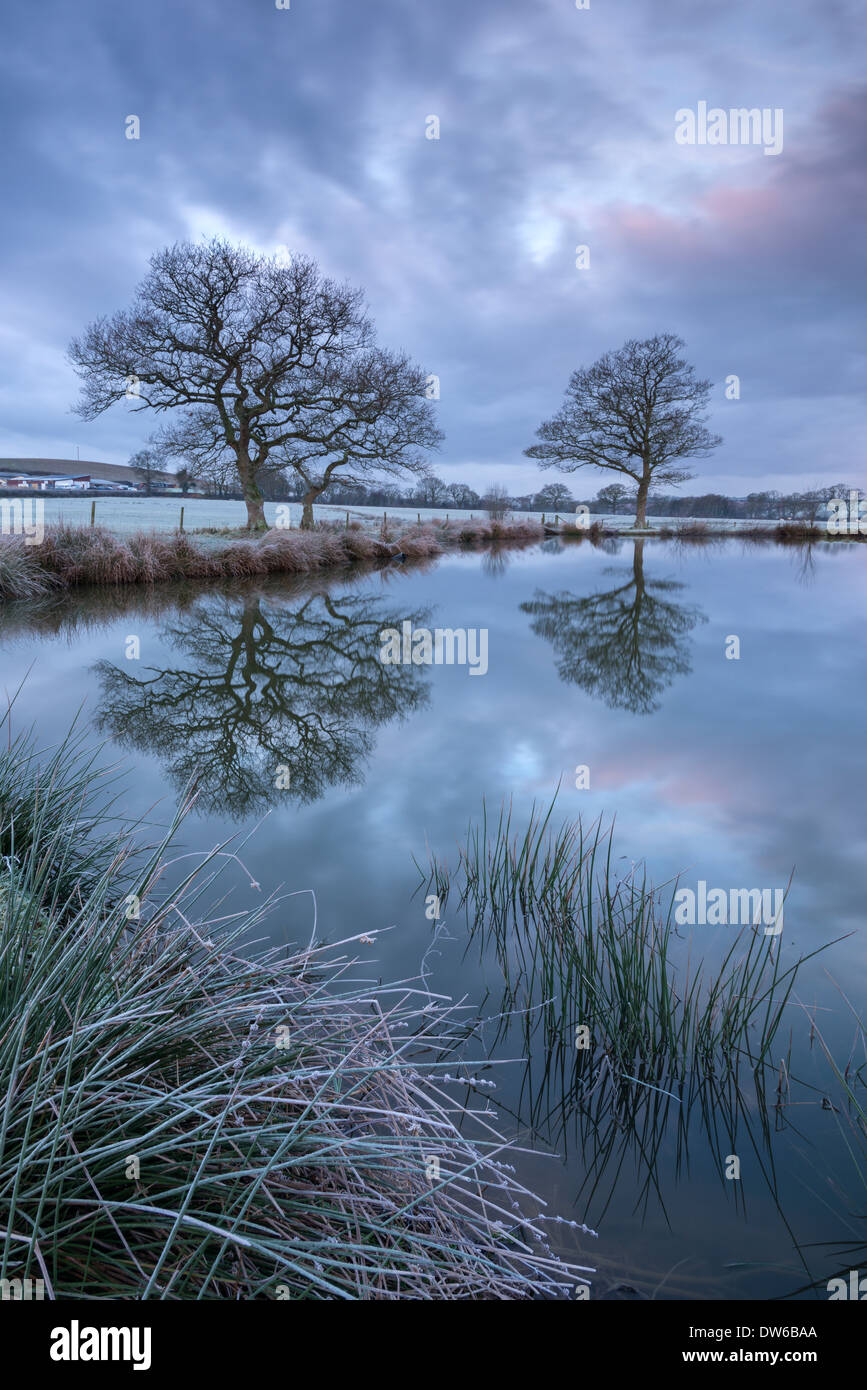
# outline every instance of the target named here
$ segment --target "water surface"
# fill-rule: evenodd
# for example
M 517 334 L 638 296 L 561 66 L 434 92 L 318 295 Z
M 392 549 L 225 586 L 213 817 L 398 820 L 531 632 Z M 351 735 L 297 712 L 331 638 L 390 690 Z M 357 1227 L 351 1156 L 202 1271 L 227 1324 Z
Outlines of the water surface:
M 468 1056 L 525 1059 L 480 1074 L 496 1079 L 500 1124 L 531 1152 L 516 1161 L 553 1211 L 598 1230 L 598 1241 L 551 1224 L 554 1246 L 598 1267 L 595 1296 L 615 1293 L 624 1282 L 645 1296 L 689 1298 L 827 1297 L 823 1281 L 864 1261 L 865 1190 L 844 1142 L 839 1096 L 810 1030 L 809 1010 L 845 1066 L 853 1044 L 853 1022 L 836 985 L 864 1012 L 865 978 L 862 914 L 867 819 L 862 704 L 867 675 L 862 616 L 867 571 L 862 547 L 816 546 L 810 552 L 729 542 L 701 549 L 622 540 L 490 555 L 448 555 L 430 568 L 229 587 L 79 594 L 43 610 L 13 604 L 0 622 L 4 687 L 10 693 L 27 677 L 17 714 L 47 742 L 64 733 L 76 710 L 129 760 L 123 809 L 164 821 L 192 776 L 199 799 L 181 834 L 186 851 L 197 852 L 237 835 L 243 864 L 231 866 L 238 907 L 256 891 L 313 889 L 320 937 L 386 929 L 367 950 L 369 974 L 392 980 L 423 977 L 429 990 L 467 1001 L 468 1016 L 504 1011 L 504 978 L 494 952 L 450 906 L 435 938 L 413 860 L 426 861 L 428 845 L 454 862 L 470 819 L 510 798 L 517 823 L 560 788 L 556 816 L 612 822 L 619 869 L 644 862 L 653 881 L 733 887 L 785 887 L 794 871 L 780 947 L 788 960 L 852 933 L 803 970 L 772 1060 L 775 1070 L 790 1047 L 798 1080 L 778 1107 L 775 1083 L 693 1105 L 633 1087 L 629 1102 L 594 1110 L 575 1085 L 570 1037 L 540 1025 L 532 992 L 522 1001 L 531 1013 L 479 1030 L 468 1044 Z M 461 665 L 383 665 L 380 632 L 407 621 L 416 626 L 488 630 L 488 671 L 475 678 Z M 273 921 L 274 940 L 308 941 L 313 923 L 313 897 L 306 893 L 285 900 Z M 684 948 L 717 960 L 730 943 L 729 927 L 698 926 L 684 930 Z M 741 1181 L 725 1180 L 725 1157 L 740 1155 Z M 589 787 L 575 787 L 579 766 L 589 768 Z

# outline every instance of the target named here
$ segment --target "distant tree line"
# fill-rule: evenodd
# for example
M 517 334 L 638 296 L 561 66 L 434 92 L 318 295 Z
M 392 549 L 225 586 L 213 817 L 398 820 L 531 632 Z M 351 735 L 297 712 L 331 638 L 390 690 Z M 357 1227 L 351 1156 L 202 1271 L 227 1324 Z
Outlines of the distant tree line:
M 595 497 L 575 497 L 564 484 L 548 484 L 535 493 L 511 494 L 505 486 L 494 484 L 482 493 L 463 483 L 447 483 L 434 476 L 427 476 L 413 487 L 403 487 L 391 482 L 373 484 L 332 482 L 319 499 L 322 504 L 346 507 L 415 507 L 423 509 L 482 511 L 498 517 L 511 513 L 534 512 L 565 516 L 573 513 L 578 505 L 585 505 L 592 515 L 635 514 L 636 492 L 616 483 L 601 487 Z M 788 493 L 772 490 L 753 492 L 738 498 L 712 492 L 698 495 L 648 494 L 647 516 L 815 521 L 822 506 L 834 497 L 847 498 L 855 484 L 841 483 Z M 265 499 L 274 501 L 301 501 L 304 487 L 275 470 L 259 480 Z M 219 497 L 241 497 L 236 484 L 206 479 L 199 484 L 208 495 Z

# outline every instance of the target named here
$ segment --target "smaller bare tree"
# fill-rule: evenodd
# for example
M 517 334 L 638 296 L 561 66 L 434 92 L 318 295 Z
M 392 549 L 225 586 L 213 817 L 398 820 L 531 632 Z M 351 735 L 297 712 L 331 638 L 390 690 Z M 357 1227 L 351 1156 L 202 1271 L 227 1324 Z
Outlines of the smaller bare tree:
M 313 526 L 313 505 L 333 481 L 348 484 L 363 484 L 372 477 L 416 475 L 424 488 L 430 475 L 424 451 L 437 448 L 443 436 L 435 422 L 432 405 L 426 394 L 427 374 L 405 356 L 374 347 L 349 362 L 326 368 L 317 388 L 326 405 L 301 413 L 294 438 L 275 451 L 274 460 L 302 483 L 302 529 Z M 438 479 L 431 479 L 431 492 L 439 496 L 444 489 Z
M 567 511 L 571 509 L 574 500 L 568 487 L 561 483 L 546 484 L 535 496 L 535 510 L 546 512 Z
M 694 475 L 678 466 L 679 461 L 708 455 L 722 440 L 706 429 L 704 412 L 713 383 L 697 379 L 693 369 L 680 355 L 685 342 L 674 334 L 666 333 L 641 341 L 629 339 L 619 351 L 607 353 L 591 366 L 573 372 L 561 410 L 536 431 L 541 442 L 525 450 L 526 455 L 539 461 L 542 467 L 555 467 L 567 473 L 586 466 L 613 471 L 631 479 L 637 486 L 635 527 L 645 529 L 647 500 L 651 484 L 679 484 Z
M 133 454 L 129 460 L 129 466 L 138 480 L 143 484 L 147 495 L 151 495 L 154 483 L 157 479 L 157 475 L 161 473 L 164 460 L 162 453 L 158 449 L 151 447 L 146 447 Z
M 478 493 L 468 485 L 464 483 L 455 483 L 448 485 L 447 490 L 450 500 L 455 508 L 468 510 L 479 507 L 481 500 Z
M 614 515 L 618 514 L 620 503 L 628 496 L 628 489 L 620 483 L 611 483 L 599 489 L 596 500 L 604 507 L 610 510 Z
M 506 488 L 499 484 L 494 484 L 488 488 L 482 499 L 482 506 L 491 520 L 501 520 L 508 514 L 510 507 L 510 497 Z
M 449 492 L 441 480 L 432 473 L 420 479 L 413 491 L 413 499 L 418 505 L 433 509 L 448 504 L 449 498 Z

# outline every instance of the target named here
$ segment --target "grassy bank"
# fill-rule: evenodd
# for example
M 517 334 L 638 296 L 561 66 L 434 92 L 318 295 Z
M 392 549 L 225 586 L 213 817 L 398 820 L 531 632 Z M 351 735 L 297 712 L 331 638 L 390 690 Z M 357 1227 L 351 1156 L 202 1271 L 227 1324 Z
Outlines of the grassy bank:
M 583 1275 L 549 1253 L 539 1201 L 519 1185 L 476 1082 L 462 1078 L 460 1095 L 476 1094 L 469 1111 L 451 1095 L 446 1070 L 464 1072 L 455 1050 L 461 1031 L 447 1007 L 430 1010 L 428 996 L 407 985 L 385 988 L 353 982 L 352 962 L 374 943 L 355 937 L 331 947 L 262 949 L 249 943 L 275 902 L 216 923 L 203 920 L 200 904 L 221 864 L 237 863 L 215 852 L 176 887 L 165 888 L 176 827 L 151 851 L 102 809 L 113 782 L 73 740 L 45 757 L 19 737 L 0 756 L 0 1086 L 5 1100 L 0 1128 L 0 1229 L 5 1233 L 0 1279 L 43 1279 L 46 1298 L 130 1299 L 521 1299 L 570 1293 Z
M 0 541 L 0 599 L 32 599 L 84 585 L 132 585 L 184 580 L 208 581 L 341 569 L 358 563 L 383 564 L 432 558 L 448 550 L 529 545 L 543 537 L 543 529 L 535 523 L 444 523 L 388 530 L 377 536 L 355 524 L 344 528 L 320 526 L 312 531 L 272 529 L 259 539 L 212 543 L 185 533 L 140 533 L 121 539 L 104 528 L 60 525 L 48 530 L 40 544 L 27 544 L 23 537 L 8 537 Z
M 387 527 L 365 528 L 359 523 L 318 525 L 314 531 L 271 529 L 260 538 L 248 539 L 232 532 L 139 532 L 123 538 L 102 527 L 60 524 L 47 530 L 40 544 L 28 544 L 22 536 L 0 537 L 0 601 L 40 599 L 85 586 L 130 586 L 182 581 L 205 582 L 340 571 L 356 565 L 384 565 L 433 559 L 449 551 L 520 548 L 544 540 L 545 528 L 535 521 L 467 521 L 438 521 L 408 527 L 394 521 Z M 830 536 L 825 530 L 796 522 L 735 532 L 718 531 L 700 521 L 675 527 L 661 526 L 640 535 L 649 539 L 670 540 L 698 545 L 717 544 L 733 538 L 754 544 L 773 542 L 783 545 L 806 546 L 816 542 L 858 540 L 864 537 Z M 567 540 L 596 544 L 634 534 L 605 528 L 599 521 L 586 528 L 562 525 L 555 534 Z

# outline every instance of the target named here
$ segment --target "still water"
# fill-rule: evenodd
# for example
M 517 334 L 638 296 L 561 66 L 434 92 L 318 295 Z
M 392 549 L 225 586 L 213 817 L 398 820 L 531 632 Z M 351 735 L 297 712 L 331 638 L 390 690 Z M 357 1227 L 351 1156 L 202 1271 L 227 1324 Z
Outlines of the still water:
M 228 865 L 229 906 L 246 906 L 256 891 L 292 893 L 273 916 L 273 938 L 307 944 L 316 912 L 319 939 L 381 932 L 362 952 L 365 977 L 417 981 L 423 961 L 425 988 L 464 1001 L 469 1015 L 492 1017 L 506 1011 L 502 967 L 450 903 L 438 928 L 428 919 L 417 867 L 432 849 L 453 863 L 470 821 L 509 798 L 517 826 L 560 785 L 554 819 L 613 820 L 616 865 L 644 865 L 655 883 L 776 888 L 790 884 L 780 948 L 788 962 L 844 936 L 801 969 L 763 1092 L 747 1073 L 735 1094 L 702 1106 L 636 1088 L 629 1106 L 588 1107 L 573 1083 L 568 1040 L 531 1023 L 540 999 L 528 992 L 523 1013 L 478 1029 L 467 1045 L 468 1060 L 512 1059 L 490 1070 L 500 1127 L 522 1147 L 515 1165 L 556 1214 L 591 1226 L 598 1240 L 551 1223 L 553 1246 L 597 1268 L 593 1296 L 677 1298 L 827 1298 L 825 1281 L 865 1260 L 865 1135 L 852 1129 L 838 1083 L 810 1029 L 814 1019 L 842 1068 L 867 1076 L 849 1000 L 863 1020 L 867 967 L 862 918 L 867 812 L 863 701 L 867 669 L 862 617 L 867 576 L 864 548 L 824 545 L 809 551 L 726 542 L 696 549 L 622 539 L 602 547 L 545 545 L 507 554 L 446 556 L 430 568 L 238 587 L 78 595 L 46 609 L 10 605 L 0 620 L 3 685 L 9 694 L 27 677 L 15 714 L 47 743 L 64 733 L 76 713 L 127 762 L 123 811 L 166 822 L 181 790 L 195 775 L 199 801 L 181 831 L 184 851 L 199 852 L 233 837 L 241 864 Z M 465 664 L 383 664 L 380 632 L 408 621 L 417 627 L 486 630 L 487 672 L 473 676 Z M 685 950 L 718 959 L 731 943 L 731 926 L 681 927 Z M 726 1159 L 740 1158 L 740 1179 L 725 1178 Z M 778 1069 L 788 1059 L 782 1103 L 777 1105 Z

